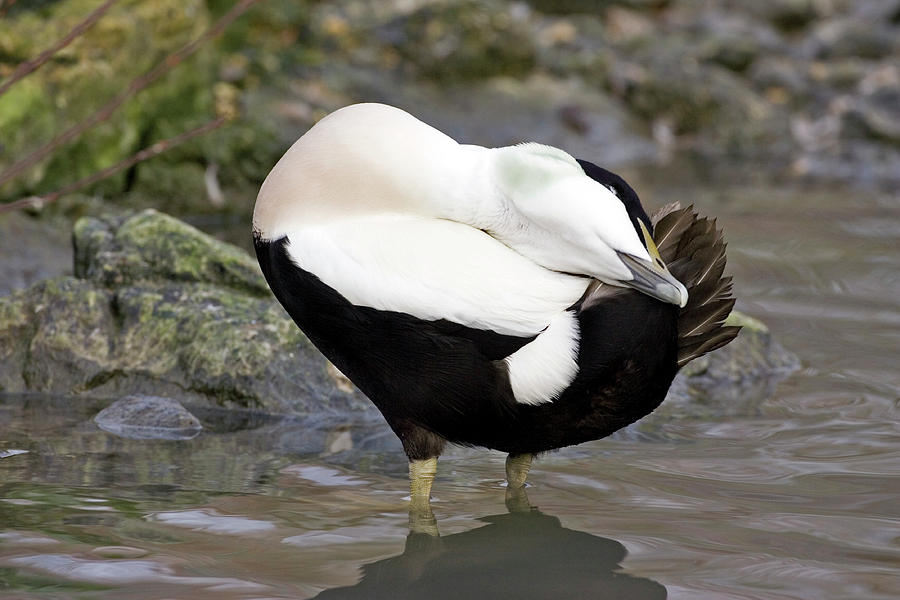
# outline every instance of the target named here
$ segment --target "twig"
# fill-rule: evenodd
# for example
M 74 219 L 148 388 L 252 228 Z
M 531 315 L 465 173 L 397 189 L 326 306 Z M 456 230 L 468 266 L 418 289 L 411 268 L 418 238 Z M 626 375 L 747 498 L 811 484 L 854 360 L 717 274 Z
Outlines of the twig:
M 109 167 L 105 168 L 49 194 L 38 196 L 32 196 L 8 203 L 0 205 L 0 213 L 31 207 L 41 207 L 55 201 L 60 197 L 102 180 L 124 169 L 158 155 L 175 146 L 221 127 L 228 119 L 224 117 L 220 117 L 201 126 L 168 139 L 162 140 Z
M 222 16 L 200 36 L 169 55 L 145 74 L 133 80 L 127 88 L 94 113 L 78 124 L 58 135 L 42 146 L 11 166 L 0 174 L 0 187 L 37 163 L 59 147 L 75 138 L 91 127 L 105 120 L 128 99 L 143 89 L 199 49 L 200 46 L 210 39 L 217 36 L 236 18 L 260 0 L 238 0 L 227 13 Z
M 43 52 L 34 59 L 20 63 L 12 73 L 0 86 L 0 97 L 18 81 L 41 66 L 60 50 L 67 46 L 99 20 L 102 15 L 120 0 L 108 0 L 92 12 L 66 35 L 53 46 Z

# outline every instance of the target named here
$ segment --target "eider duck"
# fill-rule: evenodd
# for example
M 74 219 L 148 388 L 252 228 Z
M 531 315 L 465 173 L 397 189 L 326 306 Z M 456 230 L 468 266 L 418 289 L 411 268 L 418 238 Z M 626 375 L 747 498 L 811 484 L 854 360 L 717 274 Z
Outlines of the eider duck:
M 509 488 L 523 487 L 533 455 L 606 436 L 652 412 L 663 400 L 678 369 L 687 362 L 731 341 L 738 328 L 722 326 L 734 303 L 729 277 L 724 277 L 724 241 L 714 222 L 671 205 L 650 219 L 632 188 L 619 176 L 557 148 L 534 143 L 497 148 L 461 144 L 398 108 L 368 102 L 339 109 L 319 121 L 284 154 L 259 190 L 253 217 L 254 244 L 261 269 L 277 300 L 319 350 L 374 403 L 399 438 L 410 462 L 411 499 L 428 502 L 438 458 L 448 442 L 506 451 Z

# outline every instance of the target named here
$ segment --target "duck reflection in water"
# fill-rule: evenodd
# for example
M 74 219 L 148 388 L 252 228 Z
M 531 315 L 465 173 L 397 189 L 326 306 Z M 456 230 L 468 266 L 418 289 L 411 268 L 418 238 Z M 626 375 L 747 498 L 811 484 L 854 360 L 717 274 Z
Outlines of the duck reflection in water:
M 641 600 L 654 600 L 667 598 L 666 588 L 655 581 L 622 573 L 620 564 L 627 554 L 625 547 L 618 541 L 563 527 L 559 519 L 530 507 L 523 490 L 506 498 L 510 513 L 482 517 L 487 526 L 439 538 L 432 514 L 410 510 L 410 530 L 403 554 L 362 566 L 362 579 L 355 586 L 327 589 L 315 597 L 321 600 L 389 599 L 394 600 L 410 599 L 511 598 L 518 600 L 554 598 L 591 598 Z

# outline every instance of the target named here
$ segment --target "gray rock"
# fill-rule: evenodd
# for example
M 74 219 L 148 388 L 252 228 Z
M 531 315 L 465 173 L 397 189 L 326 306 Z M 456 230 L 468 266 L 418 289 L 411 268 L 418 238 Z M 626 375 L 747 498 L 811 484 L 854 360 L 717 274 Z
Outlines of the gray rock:
M 254 259 L 235 247 L 224 244 L 171 217 L 152 211 L 146 211 L 120 219 L 81 219 L 74 227 L 76 276 L 50 279 L 0 300 L 0 391 L 37 391 L 62 394 L 87 393 L 109 397 L 146 393 L 235 407 L 249 407 L 277 413 L 297 413 L 370 409 L 369 403 L 321 355 L 300 332 L 269 293 Z
M 728 318 L 727 325 L 741 325 L 742 330 L 734 341 L 721 349 L 690 362 L 680 372 L 669 395 L 694 398 L 716 398 L 723 401 L 752 397 L 762 400 L 769 397 L 775 383 L 800 367 L 799 358 L 785 349 L 773 339 L 769 330 L 763 323 L 735 310 Z
M 823 14 L 823 3 L 812 0 L 760 0 L 750 3 L 738 3 L 751 14 L 767 21 L 780 29 L 787 31 L 794 31 L 802 29 L 812 23 Z
M 535 48 L 527 18 L 527 11 L 511 10 L 509 5 L 498 0 L 480 1 L 467 0 L 461 2 L 428 4 L 408 15 L 403 15 L 379 28 L 376 33 L 381 42 L 399 53 L 409 65 L 414 65 L 422 76 L 435 80 L 479 79 L 496 75 L 521 76 L 531 71 L 535 64 Z
M 897 29 L 878 22 L 850 17 L 833 19 L 826 21 L 817 27 L 807 42 L 813 56 L 824 59 L 847 58 L 880 59 L 895 53 L 900 45 Z
M 742 36 L 720 35 L 708 39 L 703 46 L 701 53 L 703 60 L 720 65 L 734 72 L 742 72 L 747 70 L 760 54 L 760 48 L 758 43 L 750 37 Z
M 147 210 L 127 217 L 98 219 L 89 217 L 78 220 L 74 227 L 74 276 L 108 287 L 118 287 L 144 281 L 178 281 L 210 284 L 257 296 L 268 296 L 269 290 L 255 262 L 240 249 L 203 234 L 186 223 L 152 210 Z
M 759 60 L 749 69 L 747 74 L 750 81 L 759 89 L 765 91 L 773 89 L 781 89 L 791 101 L 803 101 L 809 94 L 810 81 L 807 76 L 808 64 L 794 59 L 778 56 L 767 56 Z
M 550 14 L 595 14 L 615 6 L 623 6 L 635 9 L 648 10 L 661 8 L 669 4 L 671 0 L 528 0 L 529 4 L 539 11 Z
M 188 440 L 199 434 L 203 429 L 199 420 L 174 399 L 154 396 L 135 395 L 120 399 L 101 411 L 94 417 L 94 421 L 101 429 L 119 436 L 138 439 Z
M 877 91 L 869 96 L 857 98 L 850 109 L 843 116 L 844 121 L 843 125 L 844 131 L 850 137 L 864 137 L 900 145 L 900 89 L 889 89 L 885 88 Z
M 15 290 L 26 288 L 46 278 L 72 272 L 72 260 L 71 239 L 68 229 L 51 222 L 47 219 L 38 219 L 19 212 L 0 215 L 0 292 L 0 296 L 8 294 Z M 28 243 L 33 240 L 40 240 L 40 243 Z M 25 244 L 29 247 L 27 251 L 22 251 Z
M 768 102 L 749 85 L 745 79 L 730 71 L 715 65 L 707 65 L 692 58 L 686 59 L 693 50 L 691 39 L 680 36 L 670 36 L 653 41 L 639 52 L 632 52 L 617 68 L 623 75 L 622 87 L 626 106 L 642 120 L 666 120 L 677 136 L 698 136 L 718 154 L 725 148 L 746 154 L 759 151 L 760 144 L 782 138 L 787 119 L 780 108 Z

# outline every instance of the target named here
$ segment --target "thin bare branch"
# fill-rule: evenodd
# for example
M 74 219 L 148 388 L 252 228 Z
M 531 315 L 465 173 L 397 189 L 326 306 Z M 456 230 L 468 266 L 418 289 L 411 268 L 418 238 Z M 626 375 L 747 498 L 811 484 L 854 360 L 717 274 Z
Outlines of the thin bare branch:
M 0 187 L 40 161 L 59 147 L 74 139 L 93 126 L 107 119 L 126 101 L 198 50 L 205 42 L 217 36 L 235 19 L 260 0 L 238 0 L 227 13 L 222 16 L 199 37 L 170 54 L 145 74 L 133 80 L 125 90 L 121 92 L 94 113 L 76 125 L 58 135 L 42 146 L 11 166 L 0 174 Z
M 155 143 L 148 147 L 141 150 L 128 158 L 68 185 L 52 193 L 40 196 L 32 196 L 8 203 L 0 205 L 0 213 L 8 212 L 19 209 L 33 207 L 42 207 L 57 200 L 61 196 L 71 193 L 111 176 L 120 171 L 158 155 L 173 147 L 221 127 L 228 119 L 224 117 L 220 117 L 201 126 L 178 135 Z
M 120 0 L 108 0 L 93 11 L 83 20 L 78 24 L 65 36 L 52 46 L 33 59 L 21 63 L 16 68 L 0 86 L 0 97 L 18 81 L 40 67 L 59 51 L 67 46 L 99 20 L 101 16 Z

